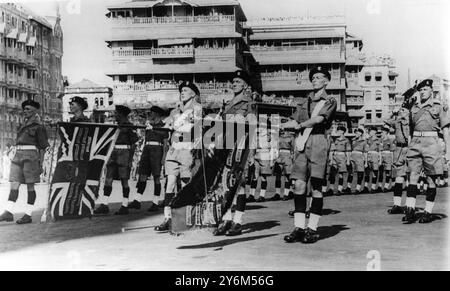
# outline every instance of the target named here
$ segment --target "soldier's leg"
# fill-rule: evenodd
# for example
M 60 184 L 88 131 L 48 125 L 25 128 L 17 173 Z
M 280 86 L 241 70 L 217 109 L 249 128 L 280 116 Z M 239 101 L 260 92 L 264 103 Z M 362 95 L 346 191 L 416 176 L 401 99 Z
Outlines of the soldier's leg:
M 235 236 L 240 235 L 242 234 L 243 216 L 245 212 L 246 202 L 246 197 L 244 185 L 242 184 L 239 188 L 237 193 L 235 197 L 236 201 L 236 210 L 232 219 L 232 223 L 229 230 L 226 231 L 226 236 Z M 225 221 L 229 221 L 231 217 L 231 209 L 227 213 L 223 219 Z
M 287 199 L 291 199 L 294 197 L 290 194 L 292 194 L 292 186 L 293 182 L 290 174 L 285 174 L 284 177 L 284 198 Z
M 132 205 L 134 205 L 138 206 L 137 203 L 139 204 L 138 211 L 140 208 L 140 203 L 142 202 L 145 191 L 147 186 L 148 176 L 145 174 L 140 174 L 138 180 L 136 187 L 137 192 L 135 196 L 134 200 L 132 203 Z
M 338 188 L 338 193 L 339 195 L 343 193 L 344 176 L 344 173 L 339 173 Z
M 391 189 L 391 181 L 392 177 L 391 175 L 391 171 L 389 170 L 390 171 L 385 171 L 385 188 L 384 186 L 385 191 L 390 191 Z
M 377 184 L 379 177 L 379 171 L 374 169 L 372 173 L 373 177 L 372 175 L 372 184 L 371 188 L 373 192 L 376 192 L 377 190 Z
M 267 190 L 268 182 L 267 180 L 268 176 L 264 174 L 262 175 L 261 176 L 261 188 L 260 192 L 259 197 L 257 200 L 257 202 L 265 202 L 265 198 Z
M 330 189 L 328 190 L 329 194 L 330 195 L 334 194 L 335 187 L 336 181 L 336 177 L 338 174 L 336 168 L 333 166 L 330 167 L 329 181 L 330 185 Z
M 7 204 L 6 205 L 5 210 L 10 213 L 13 213 L 14 207 L 16 202 L 17 202 L 19 195 L 20 182 L 11 182 L 10 187 L 10 191 Z
M 362 190 L 362 186 L 364 177 L 364 172 L 358 172 L 356 173 L 357 177 L 357 181 L 356 190 L 359 194 Z
M 401 206 L 402 202 L 402 195 L 403 191 L 404 177 L 402 176 L 398 176 L 395 181 L 393 200 L 394 204 L 393 208 L 388 210 L 389 215 L 390 214 L 402 214 L 405 212 L 404 211 Z
M 427 189 L 426 196 L 426 203 L 425 212 L 429 214 L 431 214 L 433 210 L 437 193 L 436 185 L 433 180 L 435 179 L 433 178 L 435 177 L 431 176 L 426 180 L 428 180 L 429 188 Z
M 27 206 L 25 212 L 25 214 L 31 217 L 34 209 L 34 207 L 36 200 L 37 197 L 35 189 L 35 184 L 27 184 L 27 191 L 28 195 L 27 200 Z
M 407 188 L 406 211 L 406 216 L 401 220 L 406 222 L 411 223 L 415 222 L 415 215 L 416 199 L 419 193 L 418 185 L 423 169 L 422 146 L 420 142 L 413 138 L 407 156 L 408 164 L 409 172 L 410 170 L 409 184 Z
M 275 178 L 275 187 L 276 191 L 275 195 L 281 196 L 282 184 L 282 179 L 283 175 L 281 170 L 280 172 L 276 173 Z
M 308 223 L 308 228 L 314 231 L 317 231 L 319 221 L 322 215 L 324 202 L 323 204 L 323 195 L 321 191 L 322 183 L 323 183 L 323 179 L 316 178 L 312 177 L 311 179 L 312 195 L 312 200 L 310 210 L 310 215 Z

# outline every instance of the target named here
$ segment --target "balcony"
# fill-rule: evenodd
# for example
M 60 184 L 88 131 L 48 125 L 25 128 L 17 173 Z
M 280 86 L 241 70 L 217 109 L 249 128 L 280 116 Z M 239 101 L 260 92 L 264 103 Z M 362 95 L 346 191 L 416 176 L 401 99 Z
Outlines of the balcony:
M 182 51 L 179 49 L 169 49 L 168 52 L 161 49 L 132 51 L 131 49 L 122 53 L 113 52 L 117 55 L 113 59 L 113 67 L 109 70 L 108 75 L 116 75 L 151 74 L 160 74 L 185 73 L 189 74 L 194 73 L 229 72 L 233 72 L 237 70 L 236 61 L 236 49 L 232 46 L 227 48 L 211 49 L 200 48 L 196 49 Z
M 16 60 L 17 58 L 17 54 L 18 52 L 16 48 L 10 47 L 6 47 L 6 56 L 8 60 Z
M 348 113 L 350 118 L 354 117 L 357 118 L 364 118 L 365 116 L 365 111 L 363 110 L 349 110 L 347 111 Z
M 364 98 L 362 97 L 357 98 L 355 97 L 350 97 L 352 98 L 347 98 L 347 106 L 363 106 L 365 105 Z
M 18 79 L 16 75 L 9 73 L 8 73 L 6 78 L 7 82 L 8 85 L 17 86 L 18 82 Z
M 110 41 L 132 40 L 155 39 L 163 39 L 168 37 L 173 38 L 184 38 L 189 37 L 202 38 L 241 37 L 242 29 L 240 25 L 236 20 L 234 15 L 219 15 L 217 16 L 186 16 L 164 17 L 140 17 L 112 18 L 109 20 L 111 25 L 111 32 Z
M 178 58 L 194 58 L 194 50 L 193 46 L 184 48 L 162 48 L 144 49 L 130 50 L 132 49 L 124 50 L 113 50 L 113 58 L 117 60 L 118 59 L 131 58 L 129 57 L 138 58 L 166 59 L 169 58 L 171 59 Z
M 251 50 L 257 61 L 262 65 L 291 64 L 307 64 L 330 63 L 345 63 L 345 55 L 340 46 L 332 45 L 318 45 L 314 46 L 288 46 L 278 47 L 252 46 Z
M 312 90 L 312 85 L 308 78 L 308 73 L 284 72 L 283 73 L 277 72 L 272 73 L 261 73 L 261 76 L 263 91 L 308 91 Z M 332 90 L 341 90 L 345 89 L 345 78 L 340 78 L 340 74 L 332 74 L 332 78 L 330 83 L 328 84 L 327 89 Z

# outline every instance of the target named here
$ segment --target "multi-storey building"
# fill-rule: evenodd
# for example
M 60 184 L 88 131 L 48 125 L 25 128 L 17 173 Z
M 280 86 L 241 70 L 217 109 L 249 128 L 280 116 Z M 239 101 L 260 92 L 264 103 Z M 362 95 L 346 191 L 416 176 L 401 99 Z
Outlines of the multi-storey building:
M 149 0 L 145 1 L 136 1 L 107 7 L 109 11 L 108 15 L 111 26 L 111 34 L 107 40 L 112 52 L 113 60 L 113 68 L 106 73 L 113 78 L 114 104 L 127 104 L 133 107 L 140 107 L 150 103 L 168 107 L 174 106 L 179 100 L 178 85 L 180 81 L 187 80 L 195 82 L 199 87 L 204 105 L 219 104 L 232 96 L 230 77 L 237 69 L 249 70 L 254 60 L 250 54 L 246 39 L 248 32 L 240 23 L 246 21 L 246 17 L 238 1 L 232 0 Z
M 87 79 L 83 79 L 82 81 L 71 85 L 65 88 L 65 94 L 62 99 L 63 109 L 63 121 L 69 121 L 72 116 L 70 112 L 70 102 L 74 96 L 78 96 L 85 99 L 88 104 L 88 108 L 84 113 L 89 117 L 91 117 L 95 110 L 104 110 L 110 106 L 113 102 L 112 97 L 112 88 L 107 87 L 98 85 Z
M 389 56 L 378 56 L 372 55 L 366 59 L 359 78 L 359 84 L 364 90 L 364 106 L 362 109 L 365 115 L 360 121 L 360 123 L 366 126 L 383 126 L 383 120 L 389 118 L 393 109 L 401 104 L 401 98 L 397 88 L 397 82 L 398 72 L 397 74 L 393 58 Z
M 63 36 L 61 28 L 59 15 L 50 19 L 46 19 L 37 15 L 25 8 L 14 4 L 0 4 L 0 117 L 0 133 L 2 152 L 6 144 L 13 144 L 17 127 L 22 122 L 21 103 L 27 99 L 33 99 L 41 104 L 40 114 L 44 119 L 61 120 L 61 101 L 60 97 L 63 92 L 63 78 L 61 72 L 61 60 L 63 52 Z
M 274 18 L 254 20 L 247 23 L 253 33 L 250 37 L 251 51 L 259 65 L 259 69 L 261 77 L 262 89 L 265 95 L 272 96 L 276 98 L 294 100 L 298 98 L 304 98 L 312 88 L 309 78 L 309 73 L 312 68 L 319 65 L 328 69 L 333 77 L 328 87 L 328 93 L 336 98 L 339 110 L 345 110 L 345 98 L 346 88 L 345 77 L 346 47 L 345 43 L 346 35 L 346 26 L 344 18 L 336 16 L 328 17 L 310 17 Z
M 449 80 L 444 78 L 442 78 L 436 75 L 433 75 L 426 79 L 430 79 L 433 80 L 433 89 L 435 98 L 439 99 L 444 105 L 449 105 L 450 100 L 449 85 Z

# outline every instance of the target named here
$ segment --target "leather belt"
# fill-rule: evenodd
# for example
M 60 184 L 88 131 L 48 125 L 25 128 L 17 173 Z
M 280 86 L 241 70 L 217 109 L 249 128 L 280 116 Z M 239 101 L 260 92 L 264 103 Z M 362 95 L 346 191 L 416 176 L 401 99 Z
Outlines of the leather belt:
M 289 153 L 290 155 L 291 151 L 292 150 L 286 149 L 280 149 L 280 151 L 278 152 L 283 153 Z
M 368 151 L 369 154 L 379 154 L 379 152 L 375 151 Z
M 17 145 L 16 148 L 16 150 L 37 150 L 37 147 L 33 145 Z
M 149 146 L 162 146 L 163 144 L 158 142 L 154 142 L 152 141 L 150 142 L 146 142 L 146 145 Z
M 362 151 L 354 151 L 356 150 L 352 151 L 352 153 L 364 154 L 363 153 Z
M 434 131 L 422 131 L 424 132 L 415 131 L 413 135 L 415 137 L 438 137 L 438 133 Z
M 115 147 L 113 148 L 121 150 L 127 149 L 130 149 L 130 146 L 128 145 L 115 145 Z

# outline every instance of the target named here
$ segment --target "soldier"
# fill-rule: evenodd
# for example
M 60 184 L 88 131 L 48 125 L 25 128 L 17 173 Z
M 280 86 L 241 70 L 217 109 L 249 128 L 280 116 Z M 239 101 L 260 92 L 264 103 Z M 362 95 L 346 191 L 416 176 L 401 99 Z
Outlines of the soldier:
M 154 187 L 153 200 L 151 201 L 151 205 L 147 212 L 155 212 L 159 210 L 158 205 L 158 197 L 160 197 L 161 191 L 161 178 L 162 164 L 165 154 L 165 145 L 169 136 L 168 132 L 155 130 L 156 129 L 164 127 L 163 119 L 166 111 L 154 105 L 151 109 L 151 113 L 150 118 L 147 123 L 147 128 L 145 134 L 145 146 L 139 164 L 139 180 L 137 184 L 137 194 L 134 201 L 128 205 L 129 209 L 141 210 L 141 203 L 147 184 L 148 177 L 153 175 Z
M 340 136 L 332 143 L 330 153 L 330 165 L 335 169 L 335 173 L 339 175 L 338 187 L 337 196 L 343 194 L 344 175 L 348 172 L 347 168 L 350 164 L 351 143 L 345 136 L 347 129 L 340 125 L 337 129 L 337 134 Z M 331 185 L 335 185 L 335 174 L 330 179 Z M 349 193 L 350 191 L 348 187 L 344 193 Z
M 12 222 L 14 219 L 12 212 L 19 195 L 19 189 L 21 184 L 26 184 L 28 192 L 27 206 L 23 217 L 17 221 L 17 224 L 27 224 L 32 223 L 32 214 L 36 198 L 35 183 L 40 183 L 40 175 L 42 171 L 42 163 L 46 149 L 49 145 L 46 130 L 37 112 L 40 108 L 40 104 L 32 100 L 28 100 L 22 103 L 23 114 L 25 118 L 24 123 L 19 127 L 17 135 L 14 156 L 11 161 L 10 176 L 11 188 L 5 212 L 0 217 L 0 222 Z
M 438 139 L 438 134 L 442 129 L 446 146 L 446 158 L 449 159 L 450 153 L 450 141 L 449 130 L 450 120 L 442 105 L 437 100 L 433 100 L 433 80 L 424 80 L 419 84 L 417 88 L 420 94 L 420 101 L 411 108 L 411 126 L 413 130 L 413 135 L 407 156 L 409 167 L 411 171 L 410 178 L 410 182 L 407 191 L 407 199 L 406 204 L 407 208 L 405 217 L 402 220 L 408 223 L 414 223 L 416 220 L 415 209 L 418 192 L 417 184 L 419 180 L 422 169 L 427 177 L 429 185 L 426 195 L 426 202 L 425 211 L 422 217 L 420 218 L 419 223 L 429 223 L 433 221 L 432 212 L 434 206 L 436 195 L 436 186 L 434 182 L 436 177 L 443 174 L 443 161 L 441 157 L 442 151 Z
M 443 175 L 438 178 L 438 187 L 447 187 L 448 185 L 448 162 L 445 158 L 445 142 L 443 138 L 441 136 L 439 139 L 439 143 L 441 147 L 441 153 L 444 165 L 443 171 L 444 169 Z
M 356 136 L 352 142 L 352 151 L 350 156 L 351 168 L 351 174 L 349 175 L 348 184 L 352 185 L 355 173 L 357 177 L 357 182 L 355 191 L 352 193 L 356 194 L 360 194 L 362 191 L 362 183 L 363 181 L 365 168 L 367 164 L 367 150 L 368 148 L 367 143 L 363 136 L 365 131 L 359 127 L 356 131 Z
M 287 131 L 281 131 L 281 135 L 279 139 L 279 156 L 277 160 L 275 168 L 276 170 L 276 193 L 281 193 L 282 177 L 284 177 L 284 194 L 282 200 L 285 201 L 293 199 L 292 184 L 291 176 L 293 163 L 292 157 L 294 156 L 295 139 L 293 134 Z
M 381 156 L 382 160 L 379 179 L 380 186 L 383 182 L 383 174 L 385 174 L 385 183 L 384 187 L 383 192 L 389 192 L 391 189 L 391 177 L 393 161 L 393 154 L 396 148 L 394 141 L 390 136 L 390 127 L 382 127 L 382 149 Z
M 128 205 L 130 190 L 128 180 L 130 179 L 131 165 L 135 149 L 135 144 L 138 140 L 138 136 L 131 127 L 133 124 L 129 121 L 128 116 L 131 112 L 131 111 L 127 106 L 117 105 L 114 114 L 117 123 L 120 128 L 120 132 L 116 142 L 115 147 L 107 164 L 107 169 L 104 190 L 104 195 L 101 199 L 101 204 L 99 208 L 93 212 L 97 215 L 105 215 L 109 214 L 109 210 L 108 203 L 113 189 L 112 185 L 116 175 L 121 180 L 123 199 L 121 208 L 114 215 L 129 215 Z
M 250 83 L 250 77 L 245 71 L 237 71 L 234 76 L 233 81 L 234 98 L 225 106 L 224 115 L 232 115 L 246 117 L 250 114 L 254 114 L 255 110 L 253 101 L 248 91 Z M 246 204 L 245 183 L 242 183 L 239 187 L 236 198 L 236 209 L 234 217 L 230 208 L 222 217 L 222 222 L 214 233 L 215 236 L 220 236 L 224 235 L 229 236 L 236 236 L 242 234 L 243 215 L 244 215 Z M 244 176 L 249 174 L 247 172 Z
M 331 80 L 331 76 L 329 72 L 320 66 L 311 70 L 309 77 L 314 90 L 304 102 L 299 104 L 296 111 L 292 117 L 293 120 L 281 126 L 285 128 L 293 128 L 297 130 L 303 130 L 303 133 L 297 138 L 296 145 L 298 152 L 296 156 L 293 168 L 292 179 L 295 180 L 294 195 L 295 209 L 294 220 L 295 228 L 293 232 L 284 238 L 286 242 L 291 243 L 300 241 L 303 243 L 314 243 L 318 241 L 320 236 L 317 232 L 318 225 L 323 209 L 323 197 L 322 188 L 326 171 L 329 148 L 326 137 L 329 132 L 337 107 L 337 102 L 333 97 L 329 97 L 325 91 L 326 87 Z M 308 225 L 306 224 L 307 190 L 307 185 L 309 181 L 312 189 L 312 200 Z
M 404 210 L 401 205 L 402 199 L 403 187 L 408 169 L 406 156 L 407 156 L 410 132 L 409 121 L 409 112 L 406 108 L 402 108 L 399 110 L 395 110 L 392 117 L 384 122 L 394 130 L 396 147 L 395 148 L 393 163 L 395 181 L 394 190 L 394 206 L 388 210 L 388 214 L 403 214 Z
M 73 115 L 73 116 L 70 120 L 70 122 L 76 122 L 81 123 L 85 122 L 87 123 L 91 122 L 91 119 L 86 116 L 85 116 L 83 112 L 88 108 L 88 103 L 83 98 L 76 96 L 74 97 L 73 97 L 70 103 L 70 110 Z
M 377 184 L 379 171 L 379 167 L 381 163 L 381 156 L 380 151 L 381 153 L 382 145 L 381 140 L 377 136 L 377 131 L 376 127 L 370 127 L 369 130 L 369 137 L 367 140 L 368 152 L 367 157 L 367 164 L 365 176 L 365 187 L 364 192 L 369 193 L 373 193 L 377 191 Z M 369 190 L 368 186 L 371 175 L 372 175 L 372 181 L 371 190 Z
M 188 184 L 192 176 L 191 172 L 194 164 L 194 158 L 193 154 L 194 146 L 192 140 L 192 131 L 195 121 L 202 119 L 202 108 L 196 99 L 200 98 L 200 92 L 196 85 L 189 81 L 185 81 L 179 87 L 181 103 L 176 109 L 172 110 L 169 117 L 165 120 L 166 126 L 164 127 L 174 130 L 171 139 L 171 145 L 166 155 L 165 164 L 165 171 L 167 176 L 166 191 L 164 202 L 164 219 L 163 223 L 155 228 L 155 231 L 162 232 L 169 231 L 171 226 L 172 217 L 170 204 L 175 196 L 175 187 L 177 184 L 177 179 L 180 178 L 181 182 L 181 188 Z

